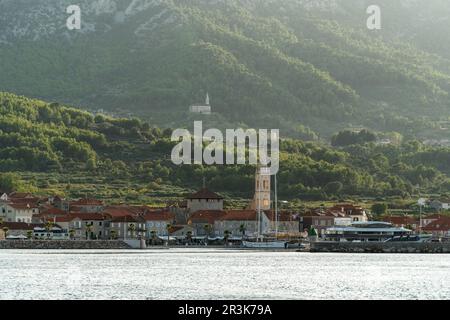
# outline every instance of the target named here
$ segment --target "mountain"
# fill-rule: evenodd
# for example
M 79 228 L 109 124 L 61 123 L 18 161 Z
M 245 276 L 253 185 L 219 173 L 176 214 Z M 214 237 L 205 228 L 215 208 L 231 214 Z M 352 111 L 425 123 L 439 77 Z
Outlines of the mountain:
M 0 0 L 0 90 L 52 101 L 57 101 L 93 110 L 101 109 L 122 116 L 139 116 L 161 127 L 191 127 L 194 116 L 188 112 L 189 105 L 202 101 L 209 91 L 214 114 L 209 117 L 200 117 L 209 125 L 221 128 L 241 126 L 280 128 L 283 135 L 316 140 L 317 134 L 327 137 L 344 128 L 361 126 L 380 131 L 397 131 L 407 136 L 421 138 L 448 135 L 448 131 L 443 132 L 438 121 L 447 121 L 450 115 L 450 60 L 448 42 L 450 22 L 447 18 L 450 8 L 445 0 L 418 1 L 412 0 L 395 1 L 383 0 L 378 1 L 382 11 L 382 31 L 371 31 L 366 28 L 366 9 L 372 2 L 363 0 L 244 0 L 81 0 L 77 2 L 82 11 L 82 29 L 69 31 L 66 26 L 68 0 Z

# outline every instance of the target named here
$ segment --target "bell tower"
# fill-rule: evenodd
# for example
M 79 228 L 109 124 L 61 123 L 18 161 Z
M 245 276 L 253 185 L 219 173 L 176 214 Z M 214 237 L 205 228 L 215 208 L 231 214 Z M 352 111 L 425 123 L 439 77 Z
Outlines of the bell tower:
M 256 170 L 255 177 L 255 192 L 253 200 L 250 207 L 253 210 L 271 210 L 271 180 L 270 169 L 266 167 L 262 167 L 258 166 Z

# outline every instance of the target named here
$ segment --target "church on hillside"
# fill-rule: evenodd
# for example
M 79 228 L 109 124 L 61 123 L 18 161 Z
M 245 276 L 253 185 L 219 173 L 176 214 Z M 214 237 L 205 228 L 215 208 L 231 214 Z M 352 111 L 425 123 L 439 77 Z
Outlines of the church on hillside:
M 212 113 L 212 108 L 211 108 L 209 95 L 207 92 L 205 103 L 204 105 L 194 105 L 190 106 L 190 112 L 193 113 L 209 115 Z

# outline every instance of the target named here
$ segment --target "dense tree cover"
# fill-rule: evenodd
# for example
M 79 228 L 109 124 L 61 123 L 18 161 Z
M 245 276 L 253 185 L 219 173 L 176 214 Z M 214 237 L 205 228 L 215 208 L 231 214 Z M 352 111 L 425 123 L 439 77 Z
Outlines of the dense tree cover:
M 407 6 L 387 0 L 380 0 L 383 10 L 383 32 L 369 32 L 365 26 L 366 8 L 361 0 L 320 1 L 316 7 L 315 1 L 286 0 L 282 1 L 237 0 L 219 1 L 195 0 L 177 0 L 157 1 L 140 6 L 132 0 L 116 1 L 119 11 L 129 9 L 123 23 L 117 23 L 118 13 L 113 10 L 97 14 L 89 0 L 80 0 L 84 21 L 94 27 L 82 33 L 67 33 L 62 24 L 52 28 L 54 21 L 63 21 L 64 9 L 57 18 L 45 10 L 63 7 L 60 0 L 36 0 L 34 6 L 25 6 L 17 1 L 1 2 L 0 19 L 6 22 L 0 40 L 0 86 L 3 90 L 58 101 L 67 101 L 75 105 L 97 106 L 121 115 L 139 114 L 161 127 L 179 127 L 190 125 L 187 111 L 190 104 L 202 102 L 207 91 L 211 94 L 213 110 L 223 122 L 261 128 L 280 128 L 291 137 L 315 140 L 318 135 L 327 137 L 351 124 L 362 125 L 378 131 L 397 131 L 407 136 L 425 132 L 437 135 L 441 133 L 435 120 L 440 117 L 449 118 L 450 72 L 447 59 L 422 51 L 429 48 L 442 55 L 449 50 L 437 50 L 444 42 L 432 47 L 423 35 L 417 40 L 418 27 L 410 28 L 411 21 L 423 20 L 420 14 L 425 11 L 432 17 L 448 13 L 446 1 L 435 4 L 424 3 Z M 74 116 L 70 118 L 80 129 L 89 125 L 91 119 Z M 114 129 L 120 135 L 121 127 L 103 127 L 102 134 Z M 52 117 L 51 109 L 41 109 L 42 117 Z M 23 27 L 19 36 L 11 21 Z M 400 29 L 400 23 L 407 23 L 407 27 Z M 447 19 L 436 19 L 447 25 Z M 397 15 L 404 19 L 393 19 Z
M 37 190 L 32 185 L 28 184 L 24 181 L 21 178 L 18 174 L 14 173 L 0 173 L 0 196 L 2 192 L 7 193 L 9 193 L 14 191 L 23 192 L 33 192 Z
M 377 135 L 374 133 L 364 129 L 365 130 L 357 131 L 358 132 L 348 130 L 342 131 L 331 137 L 331 144 L 334 146 L 347 146 L 355 144 L 364 144 L 369 142 L 373 142 L 377 140 Z
M 389 206 L 385 203 L 376 203 L 372 205 L 371 210 L 371 211 L 374 215 L 379 216 L 386 214 L 388 207 Z
M 146 185 L 145 190 L 127 191 L 130 199 L 140 192 L 149 192 L 165 185 L 192 190 L 201 186 L 203 176 L 214 190 L 237 196 L 250 197 L 252 193 L 255 168 L 251 166 L 210 166 L 190 165 L 176 166 L 169 160 L 174 143 L 170 141 L 171 130 L 161 130 L 137 119 L 121 119 L 92 114 L 56 104 L 52 104 L 0 92 L 0 172 L 43 172 L 49 175 L 44 187 L 51 188 L 59 182 L 50 177 L 57 173 L 64 173 L 67 177 L 71 175 L 86 183 L 100 179 L 111 184 L 119 180 L 130 185 Z M 280 196 L 293 199 L 337 199 L 347 196 L 397 196 L 406 198 L 418 192 L 418 188 L 423 192 L 446 193 L 450 187 L 450 148 L 430 148 L 415 140 L 406 141 L 399 145 L 378 145 L 372 142 L 356 144 L 335 148 L 316 142 L 308 142 L 292 139 L 281 140 L 281 165 L 278 179 Z M 33 186 L 34 181 L 24 181 Z M 5 182 L 5 187 L 10 188 L 9 182 Z M 67 189 L 71 190 L 68 182 Z

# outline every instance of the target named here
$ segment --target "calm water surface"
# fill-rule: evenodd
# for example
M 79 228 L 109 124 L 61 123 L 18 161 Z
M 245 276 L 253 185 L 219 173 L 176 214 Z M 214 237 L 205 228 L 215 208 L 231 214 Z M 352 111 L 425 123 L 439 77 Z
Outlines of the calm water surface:
M 240 251 L 205 249 L 172 249 L 166 250 L 131 251 L 125 250 L 97 251 L 68 251 L 62 250 L 52 251 L 0 250 L 0 299 L 450 299 L 450 255 L 394 254 L 390 255 L 374 254 L 338 254 Z

